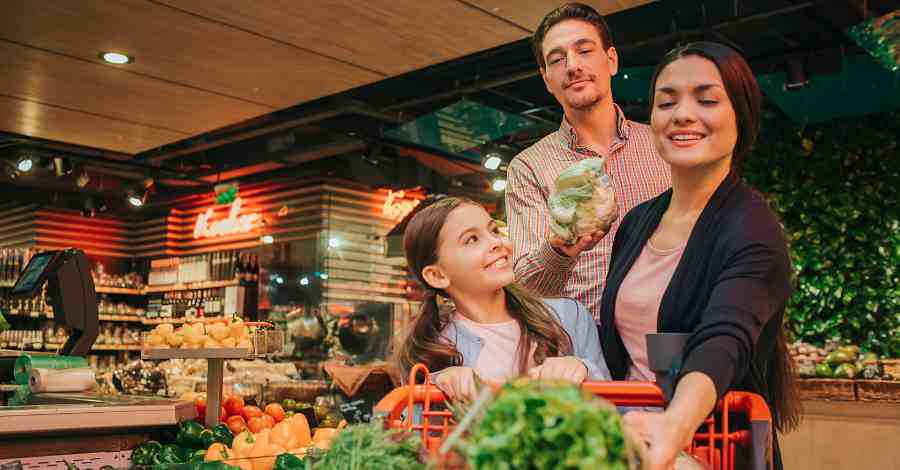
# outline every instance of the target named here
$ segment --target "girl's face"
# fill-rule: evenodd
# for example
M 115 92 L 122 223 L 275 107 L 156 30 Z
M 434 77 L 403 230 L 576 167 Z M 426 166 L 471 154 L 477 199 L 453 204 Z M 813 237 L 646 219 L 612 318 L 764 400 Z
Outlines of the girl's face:
M 494 292 L 514 282 L 514 274 L 512 268 L 512 249 L 508 239 L 502 236 L 496 223 L 482 207 L 468 204 L 464 204 L 452 210 L 440 232 L 438 246 L 438 260 L 435 264 L 427 266 L 423 269 L 423 278 L 433 287 L 445 290 L 450 296 L 467 295 Z
M 651 126 L 657 148 L 662 158 L 674 168 L 686 168 L 703 167 L 718 164 L 730 164 L 738 136 L 736 115 L 725 88 L 720 74 L 715 64 L 709 60 L 698 56 L 688 56 L 676 60 L 665 67 L 657 78 L 653 108 L 651 112 Z

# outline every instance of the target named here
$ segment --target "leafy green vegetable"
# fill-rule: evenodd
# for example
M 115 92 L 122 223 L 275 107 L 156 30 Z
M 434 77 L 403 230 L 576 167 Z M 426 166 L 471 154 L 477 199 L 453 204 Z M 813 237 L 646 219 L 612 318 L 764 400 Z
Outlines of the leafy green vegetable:
M 624 470 L 637 468 L 637 447 L 625 435 L 620 415 L 614 407 L 568 383 L 552 381 L 533 381 L 522 379 L 504 385 L 496 397 L 476 423 L 469 428 L 469 435 L 460 446 L 472 470 L 535 469 L 579 469 Z
M 384 430 L 381 422 L 373 422 L 348 426 L 337 436 L 326 453 L 311 466 L 313 470 L 361 470 L 366 469 L 423 470 L 427 467 L 417 459 L 420 440 L 417 435 L 408 435 L 402 431 L 392 430 Z
M 578 236 L 598 231 L 608 231 L 611 225 L 618 218 L 618 209 L 603 166 L 604 158 L 590 158 L 579 161 L 561 172 L 555 181 L 554 188 L 548 199 L 551 227 L 555 234 L 567 242 L 574 242 Z

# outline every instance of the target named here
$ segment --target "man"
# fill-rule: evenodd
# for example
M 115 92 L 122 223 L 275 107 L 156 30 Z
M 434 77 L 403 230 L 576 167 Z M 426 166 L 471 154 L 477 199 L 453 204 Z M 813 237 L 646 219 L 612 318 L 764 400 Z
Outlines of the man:
M 597 233 L 582 236 L 572 245 L 567 245 L 558 237 L 550 236 L 548 198 L 559 173 L 581 159 L 606 156 L 606 166 L 619 208 L 619 220 L 633 207 L 658 195 L 671 186 L 669 167 L 657 154 L 649 126 L 627 120 L 618 106 L 614 104 L 611 92 L 611 78 L 618 72 L 618 57 L 607 26 L 601 15 L 589 6 L 572 2 L 551 12 L 543 20 L 533 35 L 533 49 L 546 87 L 562 105 L 564 117 L 559 130 L 545 137 L 514 158 L 508 168 L 507 211 L 515 255 L 514 270 L 519 281 L 542 295 L 576 298 L 587 306 L 595 320 L 599 320 L 600 301 L 618 221 L 611 226 L 609 234 Z

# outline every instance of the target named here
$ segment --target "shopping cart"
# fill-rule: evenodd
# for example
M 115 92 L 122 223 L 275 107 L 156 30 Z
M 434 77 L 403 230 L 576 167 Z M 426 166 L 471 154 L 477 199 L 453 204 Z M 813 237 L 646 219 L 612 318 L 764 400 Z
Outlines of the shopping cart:
M 771 415 L 768 407 L 760 395 L 744 392 L 728 392 L 717 405 L 714 412 L 698 430 L 687 452 L 714 470 L 735 470 L 735 454 L 739 448 L 749 454 L 750 469 L 755 470 L 772 470 L 772 440 Z M 425 449 L 430 453 L 437 454 L 442 443 L 450 435 L 454 425 L 452 413 L 442 407 L 446 399 L 443 393 L 431 383 L 429 371 L 424 365 L 418 364 L 410 372 L 408 385 L 397 388 L 382 399 L 374 409 L 375 415 L 384 417 L 386 427 L 420 432 Z M 610 381 L 606 382 L 583 382 L 582 388 L 618 406 L 631 407 L 661 407 L 666 405 L 662 390 L 653 382 Z M 421 423 L 414 423 L 413 415 L 422 416 Z M 418 376 L 425 377 L 422 383 L 416 384 Z M 415 405 L 420 405 L 422 409 L 414 413 Z

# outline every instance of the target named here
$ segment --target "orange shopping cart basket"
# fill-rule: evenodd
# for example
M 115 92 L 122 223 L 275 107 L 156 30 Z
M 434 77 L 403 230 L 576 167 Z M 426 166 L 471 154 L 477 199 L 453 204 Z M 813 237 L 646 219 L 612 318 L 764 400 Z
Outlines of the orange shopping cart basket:
M 753 470 L 772 470 L 772 431 L 770 410 L 760 395 L 746 392 L 728 392 L 717 405 L 715 411 L 700 428 L 695 435 L 691 445 L 686 451 L 714 470 L 735 470 L 735 456 L 739 447 L 749 458 L 749 468 Z M 381 400 L 374 409 L 375 414 L 384 418 L 386 427 L 420 432 L 423 444 L 428 452 L 436 454 L 442 443 L 450 434 L 454 425 L 452 414 L 443 407 L 446 397 L 430 380 L 430 373 L 424 365 L 419 364 L 410 371 L 409 384 L 395 389 Z M 661 407 L 666 404 L 662 390 L 654 382 L 611 381 L 582 383 L 582 388 L 618 406 L 633 407 Z M 414 408 L 420 406 L 421 423 L 413 423 Z M 424 377 L 423 383 L 416 383 L 417 376 Z

